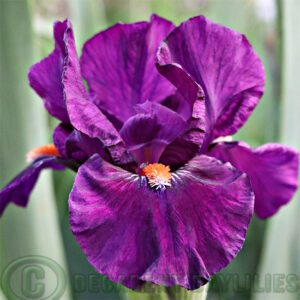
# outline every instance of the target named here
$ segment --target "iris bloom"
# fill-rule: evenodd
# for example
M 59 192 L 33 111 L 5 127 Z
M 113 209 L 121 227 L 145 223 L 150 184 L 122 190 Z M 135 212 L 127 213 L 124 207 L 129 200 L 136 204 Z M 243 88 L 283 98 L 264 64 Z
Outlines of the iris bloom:
M 214 23 L 202 16 L 195 17 L 176 27 L 168 21 L 153 14 L 150 21 L 130 24 L 118 24 L 96 35 L 85 43 L 80 61 L 77 56 L 71 24 L 68 20 L 54 24 L 55 49 L 48 57 L 32 67 L 29 73 L 30 84 L 41 97 L 48 112 L 63 122 L 54 131 L 54 146 L 37 149 L 28 155 L 36 161 L 2 190 L 0 195 L 1 211 L 10 202 L 24 206 L 41 168 L 69 166 L 78 171 L 69 199 L 70 225 L 77 241 L 95 269 L 112 280 L 134 289 L 142 282 L 149 281 L 167 286 L 178 284 L 188 289 L 195 289 L 209 281 L 211 276 L 227 265 L 241 249 L 254 210 L 260 218 L 268 218 L 291 199 L 297 187 L 298 155 L 294 149 L 276 144 L 268 144 L 253 150 L 244 142 L 220 142 L 220 137 L 232 135 L 245 123 L 262 96 L 265 78 L 262 63 L 243 34 Z M 82 77 L 89 85 L 86 91 Z

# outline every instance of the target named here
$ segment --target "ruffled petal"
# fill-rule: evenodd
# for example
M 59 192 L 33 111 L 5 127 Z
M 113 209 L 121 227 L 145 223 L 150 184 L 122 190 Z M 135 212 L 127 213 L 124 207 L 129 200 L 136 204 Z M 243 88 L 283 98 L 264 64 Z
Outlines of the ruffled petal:
M 64 169 L 64 166 L 58 163 L 58 159 L 55 155 L 50 157 L 43 157 L 36 160 L 30 165 L 20 173 L 8 184 L 0 191 L 0 217 L 8 204 L 12 202 L 19 206 L 25 207 L 28 204 L 29 196 L 36 182 L 41 171 L 46 168 L 51 168 L 56 170 L 60 170 Z
M 264 74 L 264 70 L 260 60 L 247 40 L 245 36 L 235 31 L 217 24 L 209 20 L 203 16 L 197 16 L 185 22 L 171 32 L 161 45 L 157 57 L 159 65 L 174 63 L 180 64 L 183 68 L 203 89 L 206 97 L 207 107 L 208 124 L 210 129 L 210 134 L 206 140 L 207 147 L 214 137 L 230 135 L 234 134 L 246 121 L 257 104 L 263 92 L 263 88 L 265 79 Z
M 100 140 L 110 153 L 115 164 L 125 164 L 133 160 L 132 156 L 127 152 L 123 141 L 118 132 L 96 105 L 90 101 L 86 92 L 80 73 L 80 68 L 73 36 L 73 32 L 70 27 L 65 34 L 65 40 L 67 55 L 64 68 L 63 81 L 66 103 L 71 123 L 75 128 L 91 138 L 97 138 Z
M 28 75 L 30 85 L 43 100 L 45 108 L 53 116 L 64 122 L 68 122 L 69 118 L 63 96 L 62 77 L 64 59 L 66 55 L 64 41 L 64 34 L 67 29 L 71 27 L 70 21 L 66 20 L 63 22 L 55 22 L 53 32 L 54 36 L 55 48 L 51 54 L 30 68 Z
M 98 155 L 93 155 L 79 170 L 69 199 L 70 219 L 71 228 L 76 239 L 90 262 L 98 272 L 105 274 L 109 279 L 119 282 L 132 289 L 136 288 L 141 281 L 149 281 L 167 286 L 178 284 L 189 289 L 194 289 L 207 282 L 211 276 L 229 263 L 236 255 L 243 245 L 247 228 L 253 212 L 253 195 L 249 181 L 246 175 L 235 169 L 229 164 L 204 155 L 197 157 L 186 166 L 172 174 L 172 187 L 158 191 L 148 187 L 146 178 L 125 171 L 102 160 Z
M 181 135 L 187 129 L 187 123 L 175 112 L 160 104 L 147 101 L 144 103 L 136 106 L 137 114 L 128 119 L 124 124 L 120 132 L 120 133 L 128 148 L 135 156 L 137 158 L 138 164 L 145 162 L 153 163 L 158 162 L 159 158 L 166 146 L 172 142 L 176 137 Z
M 267 218 L 275 214 L 281 206 L 287 204 L 292 198 L 298 186 L 298 181 L 299 155 L 297 151 L 292 148 L 278 144 L 266 144 L 258 148 L 252 149 L 246 143 L 238 142 L 227 142 L 215 144 L 208 154 L 213 156 L 223 161 L 229 162 L 239 170 L 248 174 L 255 194 L 255 213 L 261 218 Z
M 120 120 L 124 121 L 134 114 L 134 105 L 138 103 L 142 103 L 147 100 L 154 101 L 161 101 L 172 93 L 174 89 L 170 83 L 159 74 L 155 67 L 155 55 L 159 44 L 163 39 L 174 27 L 172 23 L 155 15 L 152 15 L 150 22 L 141 22 L 130 24 L 117 24 L 109 29 L 99 33 L 85 43 L 82 53 L 81 62 L 82 74 L 87 81 L 90 88 L 91 92 L 97 96 L 100 108 L 103 109 Z

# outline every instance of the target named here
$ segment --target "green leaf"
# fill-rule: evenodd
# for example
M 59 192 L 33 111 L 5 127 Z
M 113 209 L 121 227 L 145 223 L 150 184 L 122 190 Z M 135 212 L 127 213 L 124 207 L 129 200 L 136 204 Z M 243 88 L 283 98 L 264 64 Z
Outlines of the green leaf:
M 1 103 L 0 118 L 1 136 L 0 161 L 0 184 L 1 188 L 11 179 L 26 166 L 25 155 L 32 147 L 48 143 L 48 135 L 47 116 L 41 101 L 30 88 L 28 84 L 27 74 L 29 67 L 37 61 L 33 54 L 34 53 L 32 45 L 33 37 L 27 1 L 6 1 L 0 0 L 0 41 L 1 45 L 0 60 L 0 79 Z M 64 250 L 59 229 L 55 203 L 53 196 L 51 172 L 44 171 L 30 199 L 29 205 L 26 209 L 10 204 L 0 219 L 0 273 L 14 260 L 24 256 L 38 255 L 50 258 L 57 263 L 66 271 L 64 256 Z M 70 299 L 70 295 L 67 289 L 62 299 Z M 53 277 L 44 280 L 45 285 L 53 281 Z M 12 289 L 22 282 L 20 281 L 12 284 Z
M 285 207 L 281 208 L 278 214 L 271 219 L 268 225 L 267 234 L 262 261 L 259 274 L 259 283 L 265 292 L 257 293 L 253 296 L 253 300 L 296 300 L 300 299 L 299 279 L 300 277 L 300 217 L 300 194 L 298 192 L 292 201 Z M 300 151 L 300 133 L 299 129 L 300 123 L 299 115 L 300 109 L 300 100 L 299 102 L 300 88 L 299 82 L 300 74 L 300 20 L 299 16 L 300 6 L 300 2 L 297 0 L 282 1 L 279 2 L 279 9 L 282 9 L 283 47 L 282 84 L 283 82 L 282 101 L 281 138 L 281 142 L 294 147 Z M 266 279 L 269 275 L 271 278 L 271 287 Z M 270 287 L 272 289 L 268 292 L 265 290 Z

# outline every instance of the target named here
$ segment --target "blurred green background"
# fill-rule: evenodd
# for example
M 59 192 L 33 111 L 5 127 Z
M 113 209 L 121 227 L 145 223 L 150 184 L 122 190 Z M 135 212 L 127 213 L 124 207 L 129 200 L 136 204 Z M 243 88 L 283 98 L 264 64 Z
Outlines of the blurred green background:
M 193 16 L 202 14 L 219 23 L 237 30 L 245 34 L 261 58 L 265 67 L 266 77 L 265 94 L 247 123 L 234 138 L 244 140 L 254 147 L 267 142 L 281 142 L 300 149 L 300 17 L 300 0 L 108 0 L 0 0 L 0 118 L 1 137 L 0 160 L 0 188 L 27 165 L 23 156 L 33 147 L 51 142 L 52 131 L 57 124 L 55 120 L 49 117 L 43 107 L 42 102 L 29 87 L 27 80 L 27 74 L 29 67 L 50 53 L 53 49 L 52 26 L 54 21 L 70 18 L 73 24 L 77 48 L 80 55 L 82 44 L 95 34 L 119 21 L 132 22 L 149 19 L 151 13 L 155 13 L 172 21 L 177 24 Z M 91 279 L 97 276 L 74 239 L 69 227 L 67 199 L 75 176 L 71 171 L 59 172 L 44 171 L 33 193 L 28 209 L 24 209 L 10 205 L 0 220 L 0 273 L 14 259 L 28 255 L 39 255 L 51 258 L 57 262 L 64 268 L 69 279 L 67 289 L 61 299 L 128 299 L 126 290 L 101 277 L 102 286 L 93 287 Z M 253 217 L 243 249 L 229 266 L 213 278 L 209 290 L 208 299 L 232 300 L 261 299 L 300 300 L 300 240 L 299 236 L 300 222 L 299 194 L 295 196 L 291 204 L 281 209 L 280 213 L 266 222 Z M 288 291 L 286 278 L 291 273 L 299 277 L 294 289 Z M 274 274 L 284 275 L 278 283 L 274 278 Z M 132 295 L 129 298 L 142 299 L 140 294 Z M 0 299 L 6 299 L 4 295 L 0 292 Z

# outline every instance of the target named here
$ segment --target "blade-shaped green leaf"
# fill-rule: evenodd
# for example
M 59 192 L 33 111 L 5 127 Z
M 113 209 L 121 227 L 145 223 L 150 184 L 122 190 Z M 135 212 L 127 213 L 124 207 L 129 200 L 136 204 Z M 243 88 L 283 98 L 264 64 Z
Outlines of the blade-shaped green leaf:
M 299 286 L 300 274 L 300 199 L 300 193 L 298 192 L 292 201 L 270 220 L 267 231 L 267 236 L 264 249 L 259 276 L 260 282 L 261 292 L 254 294 L 253 300 L 296 300 L 300 299 L 300 290 Z M 291 0 L 285 1 L 281 0 L 279 6 L 282 10 L 283 46 L 283 59 L 282 78 L 283 82 L 282 105 L 281 136 L 281 142 L 294 147 L 300 151 L 300 133 L 299 129 L 300 123 L 299 115 L 300 109 L 300 100 L 299 102 L 300 88 L 299 82 L 300 74 L 300 20 L 299 16 L 300 4 L 299 0 Z
M 1 188 L 14 176 L 26 166 L 25 159 L 26 152 L 32 147 L 47 143 L 49 134 L 46 119 L 46 115 L 41 101 L 29 88 L 27 76 L 28 69 L 35 61 L 32 44 L 33 37 L 27 1 L 6 1 L 0 0 L 0 7 L 0 92 L 1 105 L 0 114 L 1 141 L 0 156 L 0 181 Z M 41 256 L 52 259 L 66 271 L 64 254 L 53 195 L 51 175 L 49 171 L 44 171 L 31 197 L 28 208 L 24 209 L 11 204 L 4 213 L 0 221 L 0 273 L 14 260 L 26 256 Z M 52 278 L 46 276 L 43 281 L 46 293 L 49 285 L 55 288 L 58 278 Z M 16 281 L 10 284 L 12 289 L 16 288 L 20 291 L 22 279 L 18 277 Z M 60 299 L 70 299 L 68 288 Z M 6 282 L 6 286 L 10 283 Z

